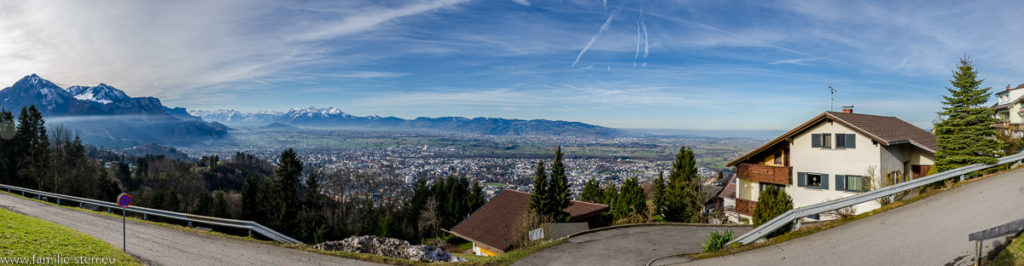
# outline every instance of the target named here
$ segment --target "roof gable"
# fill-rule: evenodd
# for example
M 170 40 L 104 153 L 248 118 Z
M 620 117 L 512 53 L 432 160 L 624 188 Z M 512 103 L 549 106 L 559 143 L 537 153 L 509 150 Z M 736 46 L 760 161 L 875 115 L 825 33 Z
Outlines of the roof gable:
M 812 128 L 821 123 L 828 121 L 834 121 L 885 146 L 897 144 L 908 143 L 929 152 L 933 153 L 938 150 L 937 138 L 933 134 L 895 117 L 848 113 L 830 112 L 825 112 L 808 121 L 744 155 L 727 163 L 727 166 L 733 166 L 754 156 L 803 132 Z

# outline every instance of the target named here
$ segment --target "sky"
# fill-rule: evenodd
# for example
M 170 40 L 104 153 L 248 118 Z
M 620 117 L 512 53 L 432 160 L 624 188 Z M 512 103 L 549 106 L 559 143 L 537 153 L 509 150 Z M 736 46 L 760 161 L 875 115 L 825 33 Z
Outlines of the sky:
M 404 118 L 450 116 L 567 120 L 618 128 L 722 130 L 787 130 L 831 108 L 828 85 L 836 89 L 834 106 L 855 105 L 855 112 L 899 117 L 924 129 L 931 129 L 955 66 L 965 54 L 970 56 L 986 86 L 996 91 L 1023 82 L 1024 50 L 1019 48 L 1024 29 L 1018 13 L 1024 3 L 995 1 L 704 1 L 535 0 L 311 1 L 252 0 L 236 1 L 0 1 L 0 87 L 4 87 L 33 72 L 60 85 L 110 84 L 134 96 L 157 96 L 166 105 L 192 109 L 283 110 L 296 107 L 338 107 L 350 114 L 392 116 Z

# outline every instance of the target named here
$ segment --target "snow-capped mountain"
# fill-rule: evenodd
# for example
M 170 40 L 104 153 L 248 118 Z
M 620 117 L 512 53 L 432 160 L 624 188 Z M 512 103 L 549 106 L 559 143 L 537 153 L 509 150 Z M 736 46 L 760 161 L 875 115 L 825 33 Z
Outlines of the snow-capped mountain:
M 34 105 L 43 112 L 64 112 L 70 108 L 69 104 L 73 104 L 74 100 L 71 95 L 57 85 L 47 80 L 40 78 L 36 73 L 23 78 L 15 83 L 11 86 L 0 91 L 0 107 L 19 113 L 22 106 Z
M 96 86 L 72 86 L 65 89 L 76 99 L 86 101 L 90 101 L 107 104 L 117 101 L 123 101 L 131 98 L 125 92 L 103 83 Z
M 278 112 L 245 113 L 234 110 L 226 110 L 222 109 L 213 111 L 195 110 L 189 113 L 208 121 L 215 121 L 234 126 L 257 128 L 267 128 L 267 124 L 277 124 L 274 128 L 287 128 L 282 125 L 315 128 L 360 128 L 402 130 L 429 130 L 490 135 L 533 135 L 611 137 L 623 135 L 624 131 L 577 122 L 542 120 L 528 120 L 493 118 L 480 118 L 448 117 L 430 118 L 424 117 L 408 120 L 395 117 L 367 116 L 356 116 L 345 113 L 337 107 L 309 108 L 294 108 L 282 113 Z
M 85 141 L 89 144 L 111 146 L 132 145 L 140 143 L 183 144 L 212 137 L 219 138 L 227 134 L 226 127 L 217 123 L 207 123 L 196 117 L 190 117 L 184 109 L 163 107 L 159 99 L 152 97 L 130 97 L 125 92 L 103 83 L 96 86 L 72 86 L 65 89 L 32 73 L 10 86 L 0 91 L 0 108 L 13 111 L 16 118 L 23 107 L 34 105 L 43 114 L 48 126 L 60 124 L 80 133 Z

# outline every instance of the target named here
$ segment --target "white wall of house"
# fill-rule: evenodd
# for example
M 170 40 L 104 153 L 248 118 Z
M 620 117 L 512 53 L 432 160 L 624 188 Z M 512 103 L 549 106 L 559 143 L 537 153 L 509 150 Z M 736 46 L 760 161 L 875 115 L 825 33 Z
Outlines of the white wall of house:
M 1004 114 L 1001 112 L 997 114 L 997 118 L 1002 119 L 1008 119 L 1007 123 L 1008 122 L 1017 124 L 1024 122 L 1024 116 L 1018 113 L 1022 107 L 1022 103 L 1018 103 L 1013 105 L 1009 107 L 1008 113 Z M 1007 91 L 1002 91 L 996 94 L 998 99 L 998 104 L 1005 104 L 1024 96 L 1024 89 L 1015 89 Z
M 885 149 L 879 144 L 874 144 L 870 138 L 855 131 L 837 122 L 823 122 L 818 125 L 794 137 L 790 149 L 792 155 L 791 164 L 793 168 L 792 185 L 787 186 L 787 191 L 793 199 L 795 208 L 855 195 L 855 192 L 841 191 L 836 190 L 836 175 L 846 175 L 869 176 L 868 169 L 874 169 L 873 174 L 878 175 L 880 166 L 882 162 L 880 155 Z M 798 173 L 808 173 L 828 174 L 827 186 L 820 189 L 808 187 L 799 187 Z M 831 134 L 832 139 L 831 148 L 812 148 L 812 134 Z M 836 148 L 835 134 L 855 134 L 855 148 Z M 862 213 L 878 208 L 878 204 L 874 202 L 868 202 L 855 206 L 857 213 Z

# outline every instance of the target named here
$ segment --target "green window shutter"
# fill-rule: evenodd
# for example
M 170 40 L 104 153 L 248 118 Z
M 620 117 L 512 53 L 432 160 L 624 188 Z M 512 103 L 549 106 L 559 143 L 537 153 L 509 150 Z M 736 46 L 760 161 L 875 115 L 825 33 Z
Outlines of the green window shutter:
M 835 182 L 836 186 L 835 190 L 837 191 L 841 191 L 845 190 L 845 182 L 846 184 L 845 176 L 843 175 L 836 175 L 835 178 Z
M 834 141 L 836 148 L 845 148 L 845 139 L 844 135 L 846 134 L 835 134 L 835 141 Z
M 828 185 L 829 175 L 827 174 L 821 174 L 821 189 L 829 189 L 829 183 Z
M 821 139 L 821 134 L 813 134 L 811 135 L 812 139 L 812 148 L 819 148 L 822 146 Z
M 806 181 L 806 173 L 802 172 L 799 172 L 798 175 L 798 183 L 797 181 L 798 187 L 805 187 Z
M 855 148 L 855 134 L 847 134 L 845 135 L 846 139 L 846 143 L 845 143 L 847 148 Z

